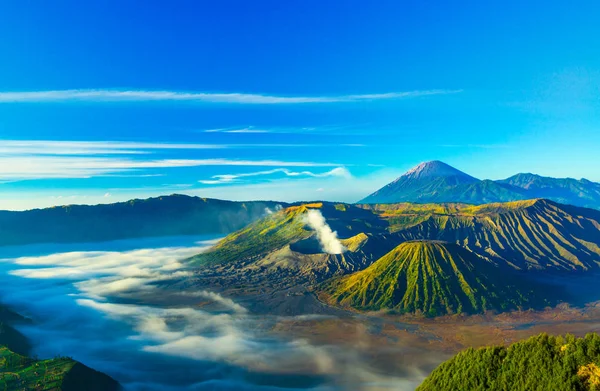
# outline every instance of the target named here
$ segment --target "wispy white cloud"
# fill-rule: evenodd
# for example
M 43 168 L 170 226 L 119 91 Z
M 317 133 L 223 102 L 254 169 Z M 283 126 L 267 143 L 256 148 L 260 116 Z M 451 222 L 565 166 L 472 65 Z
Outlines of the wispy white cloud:
M 441 89 L 383 93 L 375 94 L 360 94 L 333 96 L 285 96 L 261 94 L 239 93 L 223 93 L 133 90 L 102 89 L 75 90 L 70 90 L 28 91 L 0 92 L 0 103 L 33 102 L 57 102 L 80 101 L 105 102 L 152 102 L 171 101 L 209 103 L 258 104 L 292 104 L 315 103 L 336 103 L 399 99 L 413 98 L 427 96 L 453 94 L 461 92 L 463 90 L 445 90 Z
M 283 174 L 289 177 L 310 177 L 317 178 L 332 177 L 351 178 L 352 175 L 348 169 L 344 167 L 338 167 L 323 173 L 316 173 L 309 171 L 294 171 L 284 168 L 278 168 L 270 170 L 236 174 L 224 174 L 211 176 L 211 179 L 205 180 L 199 180 L 200 183 L 208 185 L 227 184 L 236 182 L 240 182 L 240 178 L 262 176 L 267 176 L 275 174 Z
M 0 156 L 15 155 L 80 155 L 84 156 L 93 155 L 141 155 L 148 154 L 158 151 L 178 150 L 233 149 L 272 148 L 281 148 L 285 147 L 294 148 L 332 147 L 330 144 L 284 144 L 280 143 L 274 144 L 218 144 L 184 143 L 142 142 L 112 141 L 70 141 L 48 140 L 0 140 Z M 255 133 L 270 132 L 266 130 L 254 130 L 235 129 L 226 131 L 232 133 Z M 365 145 L 359 144 L 340 144 L 339 146 L 353 147 Z
M 58 178 L 86 178 L 97 176 L 148 169 L 186 167 L 215 166 L 245 166 L 268 167 L 328 167 L 337 166 L 340 164 L 299 161 L 289 162 L 277 160 L 239 160 L 218 158 L 214 159 L 173 159 L 139 160 L 124 158 L 87 157 L 59 156 L 0 156 L 0 180 L 12 180 Z
M 224 149 L 232 147 L 232 145 L 187 143 L 136 142 L 116 141 L 98 141 L 46 140 L 0 140 L 0 155 L 38 154 L 39 155 L 98 155 L 127 154 L 145 154 L 155 150 L 183 150 L 206 149 Z
M 256 133 L 269 133 L 272 131 L 270 130 L 264 129 L 260 129 L 250 126 L 249 127 L 235 128 L 226 128 L 212 129 L 204 130 L 205 133 L 251 133 L 249 134 Z

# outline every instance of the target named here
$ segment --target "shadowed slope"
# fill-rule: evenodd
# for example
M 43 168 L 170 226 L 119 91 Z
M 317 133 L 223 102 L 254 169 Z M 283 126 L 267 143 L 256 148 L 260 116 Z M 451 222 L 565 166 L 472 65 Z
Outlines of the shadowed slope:
M 363 310 L 376 310 L 387 309 L 405 313 L 419 312 L 429 316 L 458 313 L 477 313 L 492 310 L 500 311 L 523 308 L 538 307 L 550 304 L 550 301 L 543 300 L 534 294 L 530 286 L 523 283 L 514 275 L 507 275 L 486 260 L 454 244 L 428 241 L 415 241 L 402 243 L 365 270 L 332 281 L 325 286 L 324 290 L 330 302 Z
M 186 196 L 177 194 L 141 200 L 137 199 L 118 203 L 89 206 L 85 205 L 72 205 L 18 212 L 0 211 L 0 246 L 36 243 L 69 243 L 102 241 L 134 238 L 184 235 L 225 234 L 232 232 L 266 215 L 266 208 L 275 209 L 280 203 L 265 201 L 237 202 Z
M 522 190 L 509 184 L 505 184 L 487 180 L 482 181 L 468 175 L 440 161 L 432 161 L 419 164 L 392 182 L 363 199 L 358 203 L 386 203 L 409 202 L 462 202 L 478 204 L 489 202 L 494 202 L 516 200 L 527 198 Z
M 544 177 L 539 175 L 526 173 L 521 173 L 500 181 L 495 182 L 510 185 L 521 188 L 527 191 L 531 198 L 546 198 L 554 200 L 558 202 L 599 209 L 600 207 L 600 183 L 593 182 L 585 179 L 559 178 Z

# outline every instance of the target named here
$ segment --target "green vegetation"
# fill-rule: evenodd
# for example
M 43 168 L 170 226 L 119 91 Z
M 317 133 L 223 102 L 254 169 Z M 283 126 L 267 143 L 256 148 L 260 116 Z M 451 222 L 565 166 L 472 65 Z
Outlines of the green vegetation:
M 304 224 L 303 218 L 308 209 L 319 209 L 325 217 L 332 230 L 337 231 L 340 237 L 356 237 L 348 245 L 358 248 L 366 239 L 364 232 L 375 233 L 386 233 L 388 223 L 376 214 L 371 211 L 348 204 L 336 204 L 321 202 L 317 203 L 300 204 L 289 207 L 267 216 L 228 236 L 207 252 L 199 254 L 189 259 L 196 265 L 220 263 L 221 264 L 236 262 L 246 263 L 260 260 L 270 253 L 283 248 L 291 244 L 298 243 L 313 236 L 315 232 Z M 314 252 L 320 252 L 317 245 Z
M 543 334 L 513 344 L 507 347 L 495 346 L 476 349 L 467 349 L 441 365 L 428 376 L 417 391 L 487 390 L 494 391 L 549 391 L 595 391 L 600 390 L 600 335 L 593 333 L 579 339 L 571 335 L 554 337 Z
M 93 206 L 73 205 L 17 212 L 0 211 L 0 246 L 36 243 L 68 243 L 101 241 L 133 238 L 182 235 L 226 234 L 237 230 L 266 215 L 266 208 L 274 209 L 281 203 L 269 202 L 236 202 L 178 195 L 173 195 L 141 200 L 137 199 L 119 203 Z
M 204 275 L 211 279 L 224 277 L 216 282 L 234 281 L 246 289 L 261 289 L 266 281 L 279 288 L 304 283 L 319 290 L 322 297 L 333 304 L 364 310 L 387 310 L 403 313 L 421 313 L 427 316 L 460 313 L 479 313 L 491 310 L 502 311 L 524 308 L 538 308 L 555 304 L 560 297 L 553 290 L 530 281 L 522 282 L 528 276 L 518 270 L 540 270 L 582 271 L 597 269 L 600 265 L 600 212 L 537 199 L 479 205 L 459 204 L 395 204 L 349 205 L 326 203 L 295 205 L 268 216 L 227 237 L 210 250 L 191 258 L 193 265 L 207 271 Z M 309 208 L 318 208 L 347 251 L 341 254 L 325 254 L 313 231 L 304 224 L 303 217 Z
M 462 204 L 421 204 L 365 205 L 361 206 L 373 211 L 390 222 L 389 230 L 399 236 L 398 241 L 417 240 L 439 240 L 457 243 L 481 256 L 489 258 L 498 263 L 505 263 L 519 269 L 591 270 L 600 266 L 600 212 L 594 210 L 559 204 L 551 201 L 538 199 L 503 203 L 494 203 L 477 206 Z
M 48 360 L 37 360 L 26 357 L 13 352 L 4 346 L 0 346 L 0 389 L 15 391 L 37 390 L 42 391 L 79 391 L 83 390 L 96 391 L 108 391 L 121 389 L 119 384 L 108 376 L 93 370 L 69 358 L 61 357 Z
M 507 275 L 486 260 L 454 244 L 428 241 L 404 242 L 364 270 L 326 283 L 322 289 L 328 301 L 339 305 L 352 307 L 361 310 L 393 310 L 399 313 L 420 313 L 426 316 L 434 316 L 458 313 L 477 313 L 492 310 L 502 311 L 535 307 L 542 307 L 552 302 L 540 298 L 541 287 L 523 283 L 517 276 Z M 534 292 L 534 288 L 538 288 L 540 292 Z
M 291 242 L 307 238 L 314 233 L 304 228 L 303 215 L 309 208 L 319 208 L 323 204 L 309 204 L 300 206 L 293 206 L 270 215 L 249 225 L 245 228 L 230 235 L 221 241 L 212 249 L 207 252 L 199 254 L 190 259 L 193 263 L 225 263 L 243 260 L 252 260 L 278 249 Z

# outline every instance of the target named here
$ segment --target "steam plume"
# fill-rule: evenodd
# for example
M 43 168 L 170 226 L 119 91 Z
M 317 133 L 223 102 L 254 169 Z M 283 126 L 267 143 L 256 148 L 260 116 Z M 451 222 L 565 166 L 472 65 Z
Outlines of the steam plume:
M 320 210 L 310 209 L 304 217 L 304 222 L 316 231 L 319 242 L 323 251 L 330 254 L 340 254 L 346 251 L 346 249 L 337 237 L 337 232 L 333 231 L 327 223 Z

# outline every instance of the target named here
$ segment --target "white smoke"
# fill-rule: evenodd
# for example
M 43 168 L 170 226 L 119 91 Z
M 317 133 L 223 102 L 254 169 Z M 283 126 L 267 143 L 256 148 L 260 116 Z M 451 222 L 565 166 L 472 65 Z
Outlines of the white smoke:
M 278 204 L 277 204 L 274 209 L 275 209 L 275 212 L 269 208 L 267 206 L 265 209 L 265 213 L 268 215 L 270 215 L 283 209 L 282 205 Z
M 306 224 L 316 231 L 319 242 L 323 251 L 330 254 L 341 254 L 347 250 L 340 241 L 337 236 L 337 232 L 333 231 L 327 223 L 320 210 L 310 209 L 304 217 L 304 223 Z

